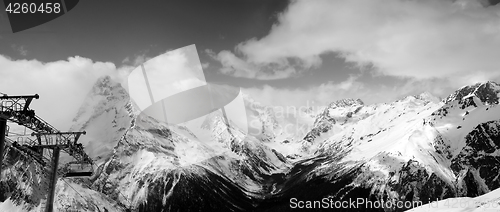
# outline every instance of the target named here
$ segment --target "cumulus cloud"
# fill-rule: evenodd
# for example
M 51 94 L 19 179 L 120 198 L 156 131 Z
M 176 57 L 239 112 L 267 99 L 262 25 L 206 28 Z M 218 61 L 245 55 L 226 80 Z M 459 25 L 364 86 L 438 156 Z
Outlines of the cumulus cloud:
M 291 3 L 285 12 L 279 15 L 278 21 L 272 28 L 268 35 L 260 39 L 254 38 L 237 45 L 235 52 L 242 55 L 238 58 L 226 51 L 219 52 L 218 57 L 225 68 L 233 68 L 232 72 L 223 69 L 224 72 L 243 77 L 258 78 L 262 73 L 262 69 L 246 67 L 250 64 L 257 64 L 257 68 L 267 64 L 283 67 L 289 66 L 289 59 L 295 59 L 303 67 L 311 67 L 321 64 L 320 54 L 336 52 L 348 61 L 363 66 L 368 65 L 373 66 L 378 73 L 391 76 L 416 79 L 449 78 L 459 80 L 461 84 L 469 82 L 472 76 L 482 76 L 481 79 L 490 79 L 500 76 L 500 63 L 497 57 L 500 53 L 500 5 L 487 7 L 474 0 L 443 1 L 425 0 L 372 0 L 368 1 L 358 0 L 339 1 L 323 0 L 312 1 L 300 0 Z
M 40 98 L 32 102 L 30 107 L 36 111 L 36 114 L 56 127 L 61 130 L 67 130 L 72 120 L 87 94 L 99 77 L 108 75 L 118 81 L 122 81 L 123 76 L 127 76 L 127 70 L 116 67 L 113 63 L 105 62 L 96 62 L 89 59 L 77 56 L 62 60 L 53 62 L 45 63 L 35 60 L 13 60 L 0 54 L 0 92 L 10 95 L 28 95 L 39 94 Z

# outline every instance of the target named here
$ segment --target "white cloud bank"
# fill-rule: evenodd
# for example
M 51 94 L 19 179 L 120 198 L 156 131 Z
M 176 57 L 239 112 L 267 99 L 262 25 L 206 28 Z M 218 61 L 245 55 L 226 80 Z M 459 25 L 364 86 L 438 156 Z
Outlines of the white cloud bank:
M 114 81 L 122 83 L 125 88 L 129 88 L 129 75 L 136 66 L 146 61 L 144 66 L 148 70 L 151 85 L 163 92 L 152 91 L 154 96 L 157 100 L 163 99 L 168 95 L 205 84 L 205 79 L 195 46 L 191 45 L 186 47 L 164 53 L 154 58 L 148 58 L 144 53 L 125 59 L 122 66 L 118 67 L 113 63 L 96 61 L 78 56 L 70 57 L 66 60 L 45 63 L 37 60 L 14 60 L 0 54 L 0 92 L 10 95 L 28 95 L 39 94 L 41 98 L 33 100 L 29 108 L 36 110 L 36 114 L 60 130 L 68 130 L 74 117 L 91 89 L 99 78 L 105 76 L 110 76 Z M 150 102 L 149 96 L 144 96 L 146 102 Z
M 475 0 L 466 1 L 404 0 L 313 0 L 299 0 L 291 3 L 287 9 L 279 16 L 278 21 L 272 28 L 268 35 L 259 39 L 254 38 L 236 46 L 236 53 L 243 57 L 236 57 L 234 53 L 227 51 L 220 51 L 215 57 L 225 66 L 221 72 L 239 77 L 263 79 L 283 78 L 291 76 L 297 72 L 289 62 L 294 60 L 302 69 L 322 64 L 320 54 L 331 52 L 337 52 L 348 61 L 362 65 L 372 65 L 379 74 L 416 79 L 445 78 L 452 78 L 463 84 L 469 84 L 473 81 L 495 78 L 500 75 L 500 5 L 485 7 Z M 261 71 L 270 65 L 277 67 L 276 71 Z
M 60 130 L 67 130 L 78 109 L 86 96 L 99 77 L 108 75 L 119 81 L 128 73 L 123 69 L 117 69 L 113 63 L 107 62 L 95 62 L 89 59 L 77 56 L 62 60 L 53 62 L 45 63 L 35 60 L 13 60 L 0 54 L 0 92 L 10 95 L 28 95 L 39 94 L 41 98 L 33 100 L 30 107 L 36 111 L 36 114 L 53 125 Z

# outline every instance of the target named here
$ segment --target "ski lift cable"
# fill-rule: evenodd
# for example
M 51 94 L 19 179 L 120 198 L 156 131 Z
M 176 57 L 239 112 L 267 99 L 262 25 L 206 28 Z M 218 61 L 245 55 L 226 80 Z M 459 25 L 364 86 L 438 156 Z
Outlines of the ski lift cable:
M 130 208 L 132 204 L 131 202 L 123 193 L 118 190 L 115 190 L 119 192 L 118 193 L 128 202 L 129 206 Z M 92 169 L 93 168 L 94 168 L 93 166 L 96 166 L 95 170 L 98 170 L 99 168 L 100 167 L 96 165 L 98 164 L 92 164 Z
M 129 204 L 129 207 L 133 206 L 132 205 L 129 199 L 122 193 L 118 190 L 117 190 Z
M 58 178 L 64 181 L 62 182 L 64 182 L 72 189 L 77 193 L 84 199 L 86 198 L 72 186 L 63 178 Z M 117 190 L 120 195 L 122 195 L 122 196 L 129 204 L 128 208 L 129 207 L 131 207 L 131 203 L 129 199 L 121 192 L 118 190 Z M 92 203 L 95 207 L 99 209 L 99 208 L 96 204 L 92 202 Z M 29 160 L 32 158 L 29 157 L 25 157 Z M 17 151 L 20 151 L 16 149 L 14 149 Z M 23 153 L 24 155 L 24 152 L 20 152 Z M 8 142 L 10 141 L 8 140 L 7 140 Z M 4 152 L 7 153 L 7 151 Z M 90 197 L 91 199 L 93 198 L 91 197 Z M 9 145 L 8 148 L 10 147 Z M 89 187 L 88 189 L 90 189 Z
M 129 206 L 127 207 L 131 207 L 132 203 L 131 202 L 123 193 L 118 190 L 115 190 L 119 192 L 118 193 L 127 201 Z M 96 164 L 96 170 L 99 169 L 99 168 Z
M 82 195 L 77 191 L 63 178 L 61 178 L 64 182 L 76 192 L 83 198 L 85 199 L 86 198 L 82 196 L 84 195 Z M 128 208 L 132 207 L 131 206 L 131 202 L 118 190 L 117 190 L 124 198 L 129 204 Z M 93 204 L 98 208 L 98 206 L 96 204 L 92 203 Z M 93 189 L 87 188 L 88 189 L 92 190 Z
M 84 199 L 85 199 L 85 197 L 73 187 L 63 178 L 59 178 L 64 182 L 77 193 Z M 90 201 L 98 210 L 100 210 L 99 208 L 94 202 Z M 95 200 L 91 197 L 89 197 L 93 200 Z

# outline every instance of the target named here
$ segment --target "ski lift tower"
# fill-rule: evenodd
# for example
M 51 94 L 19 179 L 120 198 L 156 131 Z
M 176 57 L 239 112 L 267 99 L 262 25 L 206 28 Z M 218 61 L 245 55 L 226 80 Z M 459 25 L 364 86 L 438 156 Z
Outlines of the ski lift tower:
M 29 106 L 33 99 L 38 99 L 39 97 L 36 93 L 35 95 L 19 96 L 9 96 L 4 94 L 0 96 L 0 162 L 1 165 L 3 161 L 3 155 L 5 144 L 5 140 L 7 125 L 7 121 L 9 121 L 17 123 L 35 131 L 40 131 L 53 132 L 55 128 L 54 129 L 51 125 L 40 119 L 36 116 L 34 110 L 29 109 Z M 0 164 L 0 174 L 2 169 Z M 0 178 L 1 181 L 1 175 Z
M 79 137 L 86 132 L 61 132 L 35 114 L 34 110 L 30 110 L 29 106 L 33 99 L 39 99 L 38 94 L 25 96 L 10 96 L 3 94 L 0 98 L 0 174 L 3 161 L 3 155 L 6 139 L 7 121 L 11 121 L 30 129 L 34 131 L 31 136 L 37 136 L 37 140 L 28 140 L 22 143 L 14 142 L 11 146 L 18 150 L 25 153 L 43 166 L 47 165 L 44 155 L 44 150 L 52 150 L 47 152 L 50 156 L 49 166 L 50 172 L 49 192 L 47 197 L 45 212 L 53 212 L 53 203 L 58 174 L 59 152 L 63 151 L 67 153 L 75 159 L 77 163 L 93 165 L 93 161 L 85 152 L 82 144 L 77 143 Z M 88 176 L 90 172 L 83 172 L 81 173 L 69 173 L 70 176 Z M 63 177 L 69 175 L 65 174 Z

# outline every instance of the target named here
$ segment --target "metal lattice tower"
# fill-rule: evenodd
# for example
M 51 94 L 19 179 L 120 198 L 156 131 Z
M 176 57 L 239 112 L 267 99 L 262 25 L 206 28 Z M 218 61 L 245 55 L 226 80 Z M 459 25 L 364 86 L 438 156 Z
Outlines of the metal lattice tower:
M 49 192 L 47 196 L 46 207 L 43 209 L 47 212 L 52 212 L 56 185 L 58 176 L 66 177 L 85 176 L 90 176 L 93 172 L 81 172 L 65 173 L 58 170 L 60 151 L 64 151 L 75 159 L 75 163 L 80 164 L 88 164 L 92 167 L 93 163 L 92 159 L 85 153 L 83 145 L 77 142 L 80 136 L 86 132 L 61 132 L 51 125 L 39 117 L 35 115 L 35 111 L 29 108 L 29 106 L 33 99 L 38 99 L 39 97 L 36 93 L 35 95 L 17 96 L 10 96 L 6 95 L 0 96 L 0 174 L 2 169 L 4 150 L 6 144 L 25 154 L 48 170 L 49 176 Z M 27 138 L 16 141 L 6 138 L 7 126 L 7 121 L 16 123 L 34 131 L 31 136 L 36 136 L 36 140 Z

